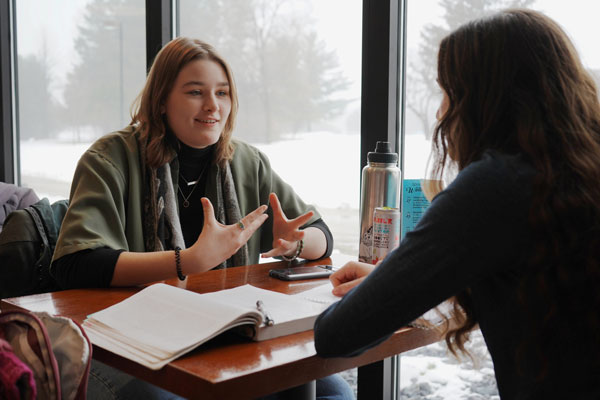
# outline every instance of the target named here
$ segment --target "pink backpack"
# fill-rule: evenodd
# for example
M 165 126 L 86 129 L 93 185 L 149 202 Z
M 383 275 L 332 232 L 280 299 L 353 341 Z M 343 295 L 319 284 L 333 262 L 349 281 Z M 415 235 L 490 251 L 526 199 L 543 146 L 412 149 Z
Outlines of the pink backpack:
M 50 315 L 46 313 L 36 313 L 21 311 L 0 312 L 0 397 L 10 399 L 85 399 L 92 352 L 91 343 L 79 324 L 68 318 Z

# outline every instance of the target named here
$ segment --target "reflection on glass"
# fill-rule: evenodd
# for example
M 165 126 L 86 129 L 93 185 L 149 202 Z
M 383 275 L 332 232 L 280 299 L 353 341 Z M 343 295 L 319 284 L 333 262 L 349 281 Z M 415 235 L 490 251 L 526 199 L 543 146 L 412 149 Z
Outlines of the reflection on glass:
M 274 168 L 304 200 L 317 206 L 333 233 L 335 240 L 335 251 L 358 256 L 358 228 L 360 144 L 360 87 L 362 0 L 231 0 L 227 1 L 197 0 L 180 0 L 180 35 L 201 39 L 215 46 L 232 66 L 239 92 L 240 108 L 234 136 L 255 145 L 267 154 Z
M 48 197 L 52 200 L 67 198 L 76 163 L 83 151 L 99 136 L 121 128 L 129 122 L 129 106 L 142 88 L 145 77 L 145 2 L 141 0 L 86 0 L 63 2 L 49 2 L 41 0 L 22 0 L 16 3 L 18 94 L 18 117 L 20 145 L 21 184 L 32 187 L 40 197 Z

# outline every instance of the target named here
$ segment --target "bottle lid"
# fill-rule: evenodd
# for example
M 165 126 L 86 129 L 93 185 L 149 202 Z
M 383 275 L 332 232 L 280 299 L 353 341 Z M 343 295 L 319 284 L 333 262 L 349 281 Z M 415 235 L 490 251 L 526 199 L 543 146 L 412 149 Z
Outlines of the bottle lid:
M 398 159 L 397 153 L 392 152 L 390 142 L 378 141 L 376 143 L 376 147 L 374 152 L 368 152 L 367 157 L 367 162 L 390 163 L 397 163 Z

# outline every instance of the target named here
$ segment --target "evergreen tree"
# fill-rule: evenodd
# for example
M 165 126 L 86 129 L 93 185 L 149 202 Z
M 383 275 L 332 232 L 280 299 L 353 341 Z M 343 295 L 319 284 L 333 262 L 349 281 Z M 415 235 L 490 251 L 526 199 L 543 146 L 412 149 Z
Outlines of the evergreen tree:
M 142 87 L 146 76 L 145 33 L 145 21 L 143 3 L 133 0 L 94 0 L 86 6 L 84 21 L 79 27 L 79 35 L 74 43 L 79 59 L 72 71 L 68 74 L 64 95 L 68 113 L 64 114 L 64 123 L 77 131 L 83 128 L 93 127 L 97 134 L 106 133 L 123 127 L 130 122 L 129 108 Z
M 49 72 L 50 66 L 47 60 L 43 55 L 41 59 L 33 55 L 18 56 L 18 94 L 18 110 L 19 132 L 21 140 L 45 138 L 51 137 L 56 130 L 57 126 L 55 117 L 60 107 L 53 98 L 50 92 L 51 77 Z

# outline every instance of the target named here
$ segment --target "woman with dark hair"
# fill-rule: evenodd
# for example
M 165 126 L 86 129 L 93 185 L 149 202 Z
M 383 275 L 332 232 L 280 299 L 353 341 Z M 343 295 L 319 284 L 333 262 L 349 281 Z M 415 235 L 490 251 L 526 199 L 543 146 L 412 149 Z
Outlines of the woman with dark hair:
M 184 281 L 187 274 L 196 274 L 215 268 L 224 268 L 258 263 L 260 257 L 279 257 L 291 261 L 297 258 L 316 259 L 330 255 L 333 247 L 332 235 L 314 207 L 308 205 L 272 170 L 268 158 L 256 148 L 232 138 L 238 104 L 236 87 L 230 67 L 212 46 L 200 41 L 181 37 L 166 44 L 157 55 L 138 100 L 130 126 L 100 138 L 81 157 L 72 182 L 69 207 L 62 224 L 50 271 L 62 288 L 123 286 L 137 285 L 177 277 Z M 173 395 L 99 363 L 93 361 L 89 387 L 90 397 L 109 398 L 172 398 Z M 350 387 L 341 377 L 335 375 L 316 381 L 317 397 L 336 398 L 354 397 Z
M 377 267 L 356 262 L 349 263 L 331 277 L 336 295 L 345 296 L 321 315 L 315 325 L 315 343 L 318 354 L 327 357 L 354 356 L 386 339 L 389 335 L 447 299 L 452 298 L 454 327 L 446 330 L 446 340 L 452 351 L 463 350 L 470 331 L 479 324 L 493 361 L 501 399 L 600 398 L 600 146 L 600 109 L 597 90 L 566 34 L 554 21 L 536 11 L 509 10 L 464 25 L 441 41 L 438 57 L 438 82 L 444 94 L 433 139 L 434 160 L 433 179 L 441 179 L 450 168 L 459 170 L 455 179 L 435 197 L 416 228 L 405 237 L 397 248 Z

